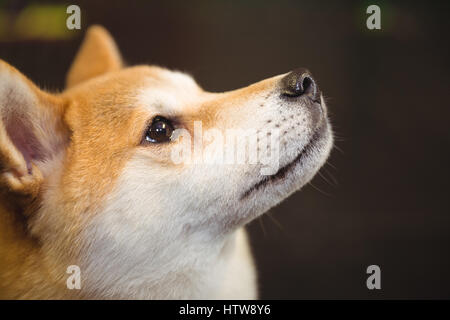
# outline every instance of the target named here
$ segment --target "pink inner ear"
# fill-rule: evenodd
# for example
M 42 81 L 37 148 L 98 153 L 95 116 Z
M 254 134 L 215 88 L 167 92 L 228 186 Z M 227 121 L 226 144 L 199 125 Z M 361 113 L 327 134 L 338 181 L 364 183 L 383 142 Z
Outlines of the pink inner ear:
M 6 130 L 10 139 L 16 147 L 22 154 L 27 164 L 28 173 L 31 173 L 32 168 L 30 163 L 34 160 L 44 160 L 44 152 L 42 144 L 38 141 L 37 137 L 34 135 L 31 124 L 25 118 L 18 115 L 13 115 L 15 116 L 10 116 L 6 123 Z

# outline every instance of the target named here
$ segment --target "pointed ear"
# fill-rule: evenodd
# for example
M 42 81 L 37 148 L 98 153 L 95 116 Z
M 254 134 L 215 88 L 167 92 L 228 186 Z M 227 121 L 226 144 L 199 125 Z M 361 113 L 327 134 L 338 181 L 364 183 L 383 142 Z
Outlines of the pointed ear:
M 64 102 L 57 97 L 42 91 L 18 71 L 0 59 L 0 188 L 9 191 L 25 194 L 36 195 L 43 180 L 43 170 L 44 164 L 62 150 L 67 143 L 69 135 L 67 127 L 63 123 Z
M 119 70 L 123 65 L 120 53 L 111 35 L 102 26 L 91 26 L 88 30 L 82 44 L 68 73 L 66 81 L 66 87 L 69 88 L 77 84 L 87 80 L 111 71 Z

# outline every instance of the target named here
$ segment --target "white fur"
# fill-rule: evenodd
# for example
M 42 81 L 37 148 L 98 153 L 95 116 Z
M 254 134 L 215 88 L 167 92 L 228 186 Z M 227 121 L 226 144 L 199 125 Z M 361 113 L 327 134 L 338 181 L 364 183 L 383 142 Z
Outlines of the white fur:
M 308 157 L 283 180 L 256 192 L 243 201 L 238 198 L 244 191 L 261 178 L 258 165 L 238 165 L 215 167 L 198 164 L 186 165 L 180 169 L 160 165 L 154 160 L 150 150 L 139 149 L 128 163 L 119 180 L 115 191 L 109 196 L 102 214 L 97 215 L 85 232 L 84 237 L 90 240 L 83 267 L 88 278 L 86 290 L 100 293 L 106 297 L 123 298 L 192 298 L 197 299 L 220 298 L 255 298 L 257 294 L 254 268 L 242 225 L 263 213 L 308 182 L 324 162 L 331 147 L 332 142 L 330 130 L 328 126 L 325 135 Z M 222 129 L 232 127 L 252 127 L 262 130 L 267 126 L 267 120 L 272 118 L 272 123 L 279 123 L 281 130 L 289 129 L 289 134 L 283 135 L 281 143 L 287 143 L 282 149 L 281 165 L 287 164 L 300 152 L 312 135 L 311 120 L 306 110 L 290 108 L 274 93 L 263 102 L 263 97 L 255 96 L 242 101 L 238 108 L 230 109 L 224 106 L 225 111 L 218 116 L 217 126 Z M 194 100 L 198 93 L 187 90 L 175 97 L 163 88 L 153 87 L 141 91 L 141 103 L 152 114 L 160 114 L 182 112 L 183 103 Z M 281 107 L 286 109 L 283 115 L 278 112 Z
M 289 163 L 306 147 L 319 123 L 325 127 L 323 134 L 307 154 L 284 177 L 257 190 L 242 198 L 244 192 L 264 178 L 260 173 L 261 164 L 251 164 L 210 166 L 195 162 L 179 166 L 162 165 L 150 148 L 138 147 L 123 170 L 114 188 L 101 207 L 91 209 L 97 211 L 93 219 L 89 221 L 79 236 L 77 244 L 80 248 L 79 262 L 83 276 L 83 293 L 103 298 L 182 299 L 252 299 L 257 297 L 256 276 L 244 229 L 245 224 L 262 214 L 307 183 L 326 160 L 332 145 L 332 137 L 324 103 L 321 120 L 314 124 L 310 111 L 300 102 L 287 102 L 279 97 L 275 85 L 248 95 L 239 90 L 220 94 L 203 94 L 185 75 L 164 73 L 162 79 L 149 79 L 149 87 L 135 89 L 139 100 L 138 107 L 148 112 L 149 117 L 159 114 L 182 115 L 187 105 L 192 113 L 196 101 L 199 108 L 219 98 L 222 105 L 216 116 L 215 123 L 219 129 L 250 128 L 265 132 L 268 128 L 278 125 L 283 134 L 280 141 L 280 167 Z M 47 234 L 43 240 L 49 254 L 64 251 L 53 247 L 64 244 L 64 232 L 68 232 L 70 221 L 59 221 L 50 226 L 39 225 L 51 220 L 44 217 L 59 210 L 56 202 L 58 190 L 58 176 L 63 168 L 59 165 L 50 178 L 39 217 L 35 219 L 33 229 L 36 234 Z M 281 76 L 264 81 L 276 84 Z

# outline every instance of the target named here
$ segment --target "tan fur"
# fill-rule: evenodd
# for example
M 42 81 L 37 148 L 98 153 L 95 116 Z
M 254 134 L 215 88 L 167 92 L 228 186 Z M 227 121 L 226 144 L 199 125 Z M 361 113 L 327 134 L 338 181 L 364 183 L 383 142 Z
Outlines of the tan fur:
M 255 298 L 255 278 L 252 260 L 245 233 L 241 227 L 248 217 L 201 217 L 224 225 L 223 230 L 213 235 L 207 232 L 204 239 L 193 234 L 196 243 L 190 249 L 197 254 L 205 244 L 211 244 L 211 255 L 219 260 L 211 260 L 211 294 L 206 290 L 198 292 L 195 284 L 191 291 L 184 292 L 181 285 L 186 273 L 164 275 L 174 287 L 166 293 L 166 284 L 159 285 L 143 277 L 145 285 L 124 283 L 124 291 L 102 284 L 93 285 L 98 278 L 86 280 L 87 290 L 68 290 L 65 282 L 67 265 L 78 265 L 95 273 L 95 265 L 90 262 L 102 247 L 91 241 L 91 237 L 108 235 L 109 243 L 122 245 L 127 233 L 120 229 L 121 223 L 129 225 L 134 213 L 130 210 L 131 220 L 119 220 L 117 232 L 108 230 L 103 235 L 99 229 L 108 227 L 109 219 L 116 219 L 107 212 L 121 212 L 131 205 L 120 198 L 126 190 L 124 177 L 134 177 L 135 168 L 148 163 L 152 165 L 147 172 L 155 177 L 150 183 L 164 182 L 164 177 L 181 177 L 180 186 L 189 178 L 190 170 L 198 170 L 184 165 L 174 165 L 170 158 L 171 144 L 142 145 L 143 134 L 151 118 L 158 114 L 158 103 L 146 103 L 143 97 L 149 89 L 176 100 L 172 111 L 165 111 L 193 135 L 193 121 L 202 121 L 204 129 L 215 127 L 223 129 L 239 127 L 243 117 L 251 120 L 254 110 L 241 107 L 256 99 L 258 106 L 277 85 L 280 76 L 265 80 L 245 88 L 225 93 L 206 93 L 186 76 L 155 66 L 141 66 L 122 68 L 122 60 L 113 40 L 103 28 L 96 26 L 90 28 L 67 76 L 67 90 L 54 96 L 40 90 L 18 71 L 0 60 L 0 85 L 10 90 L 12 97 L 0 98 L 0 113 L 5 121 L 0 122 L 0 298 L 115 298 L 208 297 Z M 29 116 L 36 137 L 48 154 L 47 159 L 32 161 L 30 173 L 25 158 L 11 140 L 5 128 L 7 117 L 15 111 Z M 194 224 L 189 216 L 183 218 L 184 225 L 173 225 L 166 234 L 175 234 L 180 230 L 182 236 L 191 237 L 190 229 Z M 242 180 L 241 173 L 236 173 L 230 179 Z M 225 272 L 224 279 L 213 275 Z M 152 248 L 152 243 L 143 243 L 144 247 Z M 11 107 L 11 101 L 21 102 Z M 198 263 L 194 259 L 185 265 Z M 203 228 L 204 221 L 195 228 Z M 199 275 L 199 283 L 206 280 Z M 154 165 L 161 169 L 155 172 Z M 221 288 L 218 292 L 214 286 Z

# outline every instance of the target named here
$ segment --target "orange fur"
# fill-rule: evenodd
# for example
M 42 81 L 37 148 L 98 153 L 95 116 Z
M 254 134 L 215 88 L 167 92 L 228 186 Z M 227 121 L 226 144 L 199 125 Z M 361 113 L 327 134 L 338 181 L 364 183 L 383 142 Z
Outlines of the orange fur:
M 140 66 L 124 68 L 120 55 L 113 40 L 103 28 L 96 26 L 90 28 L 84 41 L 67 76 L 67 89 L 62 93 L 53 95 L 43 92 L 18 71 L 0 60 L 0 73 L 12 88 L 12 99 L 22 102 L 14 107 L 25 115 L 29 115 L 37 141 L 52 141 L 54 155 L 43 161 L 32 161 L 30 173 L 25 157 L 10 139 L 2 118 L 0 123 L 0 298 L 98 298 L 97 294 L 84 295 L 66 288 L 66 269 L 68 265 L 82 263 L 78 260 L 84 248 L 80 245 L 80 234 L 104 205 L 107 198 L 115 189 L 119 178 L 130 159 L 142 148 L 141 141 L 149 120 L 156 114 L 143 104 L 137 93 L 142 88 L 154 87 L 158 90 L 180 90 L 172 83 L 168 85 L 167 70 L 158 67 Z M 204 129 L 218 126 L 218 119 L 229 113 L 231 115 L 219 125 L 232 127 L 238 120 L 233 115 L 249 97 L 262 96 L 274 88 L 280 77 L 273 77 L 245 88 L 226 93 L 207 93 L 197 87 L 190 87 L 192 96 L 183 101 L 182 111 L 173 111 L 173 116 L 193 135 L 193 121 L 201 121 Z M 150 145 L 149 160 L 175 167 L 170 160 L 170 148 L 164 145 Z M 3 117 L 12 111 L 10 105 L 0 105 Z M 38 235 L 46 237 L 46 242 L 52 243 L 51 248 L 44 248 Z M 56 244 L 52 242 L 52 236 L 56 231 L 63 235 Z M 41 210 L 51 210 L 52 214 L 35 216 L 36 211 Z M 54 181 L 48 178 L 53 171 L 61 172 Z M 29 223 L 37 221 L 39 227 L 29 228 Z M 52 200 L 45 204 L 41 201 L 44 195 Z M 64 149 L 64 156 L 59 159 L 59 150 Z M 50 129 L 43 128 L 41 122 L 45 122 Z M 41 205 L 52 206 L 41 209 Z M 48 166 L 55 163 L 55 167 Z

